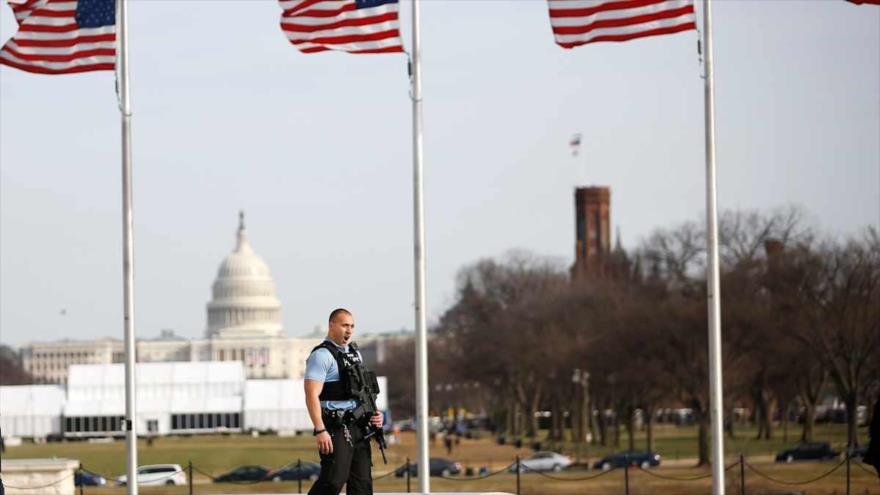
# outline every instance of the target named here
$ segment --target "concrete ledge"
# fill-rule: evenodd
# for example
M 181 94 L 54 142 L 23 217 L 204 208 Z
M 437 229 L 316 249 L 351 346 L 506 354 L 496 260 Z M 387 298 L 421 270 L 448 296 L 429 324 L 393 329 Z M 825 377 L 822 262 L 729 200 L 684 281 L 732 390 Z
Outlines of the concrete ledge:
M 0 461 L 0 468 L 6 495 L 32 495 L 36 494 L 55 495 L 75 495 L 74 478 L 75 472 L 81 462 L 77 460 L 57 459 L 13 459 Z

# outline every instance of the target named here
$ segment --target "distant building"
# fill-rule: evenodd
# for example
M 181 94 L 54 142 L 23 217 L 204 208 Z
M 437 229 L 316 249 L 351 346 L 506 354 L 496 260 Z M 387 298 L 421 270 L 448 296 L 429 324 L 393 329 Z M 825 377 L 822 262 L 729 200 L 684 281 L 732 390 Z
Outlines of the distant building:
M 571 269 L 572 279 L 579 279 L 592 276 L 599 276 L 604 274 L 609 256 L 611 252 L 610 227 L 610 187 L 580 187 L 575 190 L 575 204 L 576 250 L 575 261 Z
M 140 436 L 255 431 L 309 431 L 313 428 L 305 404 L 302 379 L 246 379 L 243 363 L 239 361 L 182 362 L 138 363 L 136 367 L 137 404 L 136 429 Z M 71 366 L 67 385 L 28 385 L 0 386 L 0 431 L 4 438 L 13 437 L 43 439 L 52 436 L 71 438 L 124 437 L 125 395 L 124 364 L 79 364 Z M 386 394 L 380 393 L 376 403 L 381 410 L 387 409 Z M 379 377 L 380 390 L 387 390 L 386 377 Z
M 120 339 L 105 338 L 100 340 L 86 341 L 80 341 L 68 340 L 45 343 L 32 343 L 25 346 L 20 350 L 22 366 L 34 379 L 38 383 L 52 383 L 61 384 L 66 383 L 69 365 L 78 364 L 103 364 L 120 363 L 124 361 L 124 345 Z
M 243 214 L 241 212 L 234 251 L 221 262 L 212 289 L 212 299 L 207 305 L 207 322 L 204 339 L 191 340 L 176 336 L 171 330 L 163 330 L 159 337 L 152 339 L 141 339 L 136 342 L 137 362 L 172 362 L 241 361 L 247 378 L 302 378 L 304 371 L 305 361 L 312 349 L 321 342 L 322 338 L 291 338 L 284 334 L 281 319 L 281 305 L 276 296 L 274 283 L 268 266 L 254 251 L 248 242 Z M 111 364 L 124 362 L 124 342 L 119 339 L 106 338 L 101 340 L 81 341 L 69 340 L 45 343 L 29 343 L 21 349 L 22 366 L 39 383 L 67 383 L 69 366 L 77 364 Z

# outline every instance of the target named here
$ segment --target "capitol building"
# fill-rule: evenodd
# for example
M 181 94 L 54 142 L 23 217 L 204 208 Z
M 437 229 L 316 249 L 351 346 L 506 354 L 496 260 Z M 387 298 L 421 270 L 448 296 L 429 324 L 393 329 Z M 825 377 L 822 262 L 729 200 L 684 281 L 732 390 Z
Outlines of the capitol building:
M 240 213 L 235 248 L 221 263 L 212 286 L 212 297 L 207 306 L 207 321 L 203 339 L 190 340 L 177 336 L 170 330 L 163 330 L 157 338 L 136 340 L 137 363 L 172 362 L 207 362 L 240 361 L 248 379 L 302 379 L 306 359 L 313 348 L 321 342 L 322 338 L 298 338 L 285 336 L 281 318 L 281 306 L 269 268 L 262 258 L 257 255 L 249 243 L 244 223 L 244 214 Z M 37 383 L 67 384 L 70 365 L 80 364 L 108 364 L 124 362 L 124 342 L 119 339 L 106 338 L 92 341 L 64 341 L 45 343 L 30 343 L 21 348 L 22 365 Z

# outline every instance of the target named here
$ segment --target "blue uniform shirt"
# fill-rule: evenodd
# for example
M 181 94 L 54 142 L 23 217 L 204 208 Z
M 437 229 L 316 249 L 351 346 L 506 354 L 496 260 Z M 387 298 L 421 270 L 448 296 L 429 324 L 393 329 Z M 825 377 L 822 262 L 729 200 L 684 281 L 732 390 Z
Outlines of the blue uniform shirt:
M 341 381 L 340 375 L 337 363 L 330 351 L 324 348 L 320 348 L 310 354 L 306 362 L 305 379 L 312 380 L 324 383 Z M 321 401 L 321 407 L 330 410 L 347 410 L 356 408 L 358 404 L 355 399 L 340 401 Z M 348 353 L 349 349 L 348 345 L 340 346 L 328 339 L 324 340 L 335 346 L 342 352 Z M 361 356 L 359 350 L 357 355 Z

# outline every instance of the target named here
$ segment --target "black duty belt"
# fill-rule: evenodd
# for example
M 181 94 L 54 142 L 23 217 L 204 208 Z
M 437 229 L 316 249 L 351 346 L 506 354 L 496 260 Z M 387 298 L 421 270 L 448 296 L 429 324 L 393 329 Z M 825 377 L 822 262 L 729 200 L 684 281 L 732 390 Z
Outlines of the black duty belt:
M 357 433 L 361 430 L 357 428 L 359 420 L 354 410 L 334 410 L 322 409 L 322 417 L 326 428 L 336 431 L 341 430 L 346 441 L 352 446 L 355 442 L 364 440 L 363 435 Z
M 334 426 L 340 426 L 344 424 L 351 425 L 355 423 L 355 418 L 350 410 L 336 410 L 322 409 L 322 416 Z

